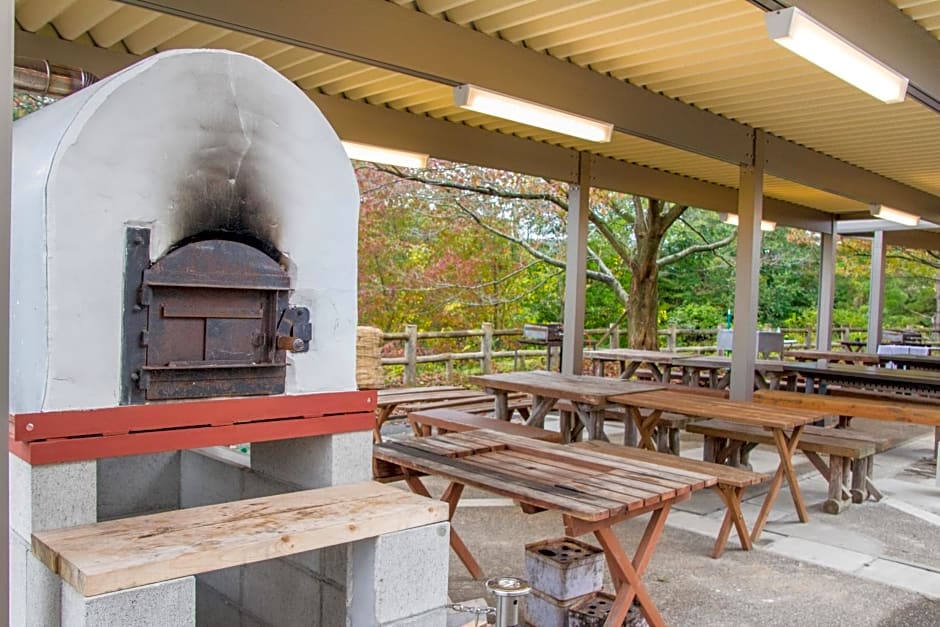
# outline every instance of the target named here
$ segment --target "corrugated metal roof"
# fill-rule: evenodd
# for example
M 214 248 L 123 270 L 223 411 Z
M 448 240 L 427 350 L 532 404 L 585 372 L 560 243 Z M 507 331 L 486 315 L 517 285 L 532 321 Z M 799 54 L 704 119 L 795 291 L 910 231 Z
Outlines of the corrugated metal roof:
M 422 0 L 389 2 L 562 59 L 758 128 L 928 192 L 940 196 L 940 116 L 912 100 L 885 106 L 771 42 L 766 36 L 763 11 L 745 0 Z M 223 48 L 250 54 L 264 60 L 304 90 L 315 91 L 595 153 L 732 187 L 737 186 L 738 170 L 734 165 L 617 132 L 610 144 L 594 144 L 456 108 L 448 86 L 316 52 L 107 0 L 16 0 L 16 18 L 20 28 L 32 32 L 44 30 L 54 36 L 142 55 L 183 46 Z M 860 203 L 768 176 L 764 188 L 769 196 L 833 212 L 861 210 Z M 900 9 L 936 36 L 940 36 L 940 0 L 893 0 Z

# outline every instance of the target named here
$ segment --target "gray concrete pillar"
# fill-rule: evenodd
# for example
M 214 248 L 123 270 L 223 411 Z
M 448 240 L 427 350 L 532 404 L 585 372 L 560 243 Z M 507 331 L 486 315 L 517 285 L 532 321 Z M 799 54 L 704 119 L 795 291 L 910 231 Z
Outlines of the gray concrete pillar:
M 756 129 L 752 165 L 741 165 L 738 199 L 738 236 L 735 279 L 734 330 L 732 345 L 732 360 L 730 397 L 735 400 L 750 400 L 753 394 L 757 345 L 756 322 L 758 308 L 761 255 L 761 223 L 763 207 L 763 178 L 766 140 L 762 131 Z
M 834 299 L 836 237 L 834 221 L 831 221 L 832 233 L 822 233 L 820 243 L 820 264 L 817 312 L 816 345 L 817 350 L 827 351 L 831 350 L 832 340 L 832 330 Z
M 884 238 L 884 231 L 875 231 L 871 249 L 871 260 L 868 321 L 867 326 L 867 343 L 866 350 L 870 353 L 876 353 L 881 339 L 884 295 L 885 265 L 886 248 Z
M 565 285 L 564 334 L 562 344 L 562 364 L 561 371 L 566 374 L 581 374 L 582 366 L 586 284 L 587 227 L 588 223 L 590 185 L 590 155 L 580 152 L 579 163 L 579 184 L 570 186 L 568 197 Z

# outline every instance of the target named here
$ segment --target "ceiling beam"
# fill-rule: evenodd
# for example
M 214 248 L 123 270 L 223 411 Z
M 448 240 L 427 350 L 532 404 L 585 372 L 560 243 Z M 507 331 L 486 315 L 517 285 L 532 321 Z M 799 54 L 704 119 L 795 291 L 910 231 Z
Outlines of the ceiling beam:
M 307 93 L 343 139 L 393 147 L 430 154 L 441 159 L 528 174 L 571 183 L 578 182 L 578 153 L 574 150 L 390 109 L 317 93 Z M 738 192 L 732 188 L 613 159 L 596 157 L 592 169 L 592 185 L 600 188 L 658 198 L 705 209 L 734 212 Z M 81 60 L 83 68 L 103 77 L 137 61 L 139 57 L 18 31 L 15 39 L 16 53 L 42 58 L 56 64 L 69 65 Z M 765 201 L 765 215 L 782 225 L 822 232 L 831 232 L 830 215 L 808 207 L 768 197 Z
M 473 83 L 517 97 L 549 104 L 558 108 L 613 123 L 619 131 L 734 164 L 751 163 L 754 128 L 541 53 L 387 2 L 374 0 L 281 0 L 276 8 L 254 0 L 120 0 L 131 4 L 353 60 L 445 84 Z M 796 144 L 769 136 L 766 173 L 867 203 L 884 203 L 940 221 L 940 198 L 888 178 Z M 817 169 L 801 165 L 827 163 L 825 170 L 841 172 L 837 178 L 820 177 Z

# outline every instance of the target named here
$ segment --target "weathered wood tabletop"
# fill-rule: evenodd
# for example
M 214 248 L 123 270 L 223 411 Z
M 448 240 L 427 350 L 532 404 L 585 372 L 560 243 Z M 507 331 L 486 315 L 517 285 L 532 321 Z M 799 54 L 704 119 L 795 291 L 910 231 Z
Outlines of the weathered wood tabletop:
M 795 508 L 801 521 L 806 523 L 809 518 L 792 464 L 792 458 L 797 446 L 803 427 L 826 416 L 826 412 L 772 406 L 746 401 L 734 401 L 705 395 L 663 389 L 655 391 L 611 397 L 610 401 L 625 405 L 641 434 L 640 446 L 655 449 L 651 434 L 663 411 L 709 419 L 713 418 L 739 424 L 763 427 L 772 433 L 780 461 L 757 520 L 751 530 L 752 538 L 755 542 L 760 535 L 785 477 L 789 485 Z M 645 409 L 651 411 L 645 415 L 640 411 Z
M 546 416 L 558 400 L 571 400 L 580 424 L 569 423 L 565 417 L 568 412 L 562 412 L 563 419 L 560 431 L 567 442 L 577 437 L 582 425 L 591 439 L 606 439 L 603 430 L 603 409 L 609 405 L 608 398 L 615 395 L 660 389 L 662 385 L 625 381 L 617 379 L 584 375 L 566 375 L 545 371 L 530 371 L 471 376 L 470 382 L 482 387 L 496 398 L 496 417 L 502 420 L 509 420 L 508 396 L 509 392 L 524 392 L 532 395 L 533 405 L 526 424 L 542 427 Z
M 383 425 L 400 405 L 406 405 L 412 408 L 421 404 L 459 399 L 467 399 L 481 396 L 480 392 L 459 386 L 429 386 L 425 387 L 394 388 L 379 390 L 377 394 L 376 411 L 376 422 L 374 432 L 374 442 L 382 441 L 381 430 Z
M 592 450 L 578 450 L 565 446 L 487 430 L 479 430 L 402 441 L 381 443 L 374 446 L 374 457 L 404 468 L 409 487 L 418 494 L 426 495 L 427 491 L 416 472 L 439 476 L 452 481 L 441 499 L 449 503 L 452 516 L 465 484 L 517 500 L 527 514 L 547 510 L 561 513 L 567 534 L 572 536 L 593 533 L 603 548 L 617 592 L 606 626 L 621 625 L 634 599 L 640 602 L 642 611 L 651 625 L 664 625 L 663 620 L 641 579 L 664 527 L 671 506 L 688 498 L 692 491 L 715 485 L 717 477 L 642 461 L 625 459 Z M 611 528 L 616 523 L 649 512 L 651 517 L 633 559 L 629 557 Z M 466 545 L 452 528 L 451 545 L 474 577 L 482 578 L 482 572 Z
M 657 381 L 668 383 L 671 375 L 671 367 L 676 360 L 687 356 L 675 352 L 628 349 L 604 349 L 585 351 L 584 357 L 592 360 L 593 372 L 594 376 L 602 376 L 605 362 L 613 362 L 618 364 L 620 379 L 628 379 L 634 375 L 639 368 L 645 364 Z

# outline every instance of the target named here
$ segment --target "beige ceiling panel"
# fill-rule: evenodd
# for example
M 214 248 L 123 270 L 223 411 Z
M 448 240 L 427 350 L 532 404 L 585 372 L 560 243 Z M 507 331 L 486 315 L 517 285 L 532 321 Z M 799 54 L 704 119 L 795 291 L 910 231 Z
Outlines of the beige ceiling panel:
M 424 108 L 425 110 L 453 106 L 453 98 L 451 88 L 437 86 L 439 88 L 430 90 L 426 92 L 417 92 L 409 96 L 393 99 L 383 104 L 395 109 L 412 111 L 414 113 L 419 113 L 418 109 Z
M 258 41 L 246 47 L 242 48 L 241 52 L 254 56 L 262 60 L 266 60 L 271 57 L 282 53 L 290 49 L 289 45 L 279 42 L 272 41 L 264 39 L 259 39 Z
M 284 50 L 269 57 L 267 61 L 270 65 L 282 73 L 293 67 L 297 66 L 310 60 L 319 55 L 307 49 L 290 46 Z
M 566 10 L 573 6 L 580 7 L 591 4 L 594 0 L 538 0 L 531 2 L 521 2 L 515 0 L 503 3 L 505 10 L 492 15 L 479 18 L 473 22 L 473 27 L 477 30 L 489 34 L 496 34 L 502 30 L 523 24 L 533 19 L 550 15 Z M 448 19 L 456 11 L 452 11 L 447 13 Z M 477 2 L 468 7 L 476 6 Z
M 435 99 L 442 100 L 451 94 L 451 89 L 428 81 L 422 81 L 416 79 L 395 89 L 391 89 L 367 98 L 369 103 L 377 105 L 385 105 L 399 110 L 407 107 L 407 101 L 415 104 Z
M 575 44 L 570 44 L 548 49 L 551 54 L 560 58 L 569 58 L 578 65 L 586 66 L 605 62 L 634 54 L 641 54 L 659 50 L 691 49 L 696 46 L 699 50 L 706 49 L 707 43 L 754 28 L 754 21 L 749 12 L 730 12 L 727 6 L 740 7 L 739 2 L 731 5 L 710 6 L 701 11 L 681 14 L 674 19 L 664 19 L 648 24 L 632 25 L 595 37 L 589 37 Z M 719 23 L 720 29 L 708 28 Z
M 241 52 L 246 48 L 251 46 L 262 40 L 255 36 L 243 33 L 229 32 L 206 46 L 211 48 L 232 50 L 237 52 Z
M 771 176 L 764 176 L 764 195 L 795 203 L 813 207 L 833 213 L 848 213 L 868 210 L 868 205 L 823 191 L 801 185 Z
M 16 15 L 16 19 L 25 30 L 32 32 L 36 31 L 55 19 L 58 15 L 66 10 L 78 0 L 32 0 L 17 7 Z
M 132 54 L 143 54 L 153 50 L 165 42 L 187 30 L 195 24 L 191 21 L 173 16 L 162 15 L 124 38 L 125 45 Z
M 571 11 L 535 21 L 515 28 L 502 31 L 499 35 L 511 41 L 525 40 L 526 46 L 539 50 L 549 49 L 556 54 L 565 46 L 571 46 L 576 49 L 587 41 L 628 29 L 632 32 L 641 31 L 662 20 L 667 16 L 708 9 L 714 5 L 727 4 L 736 0 L 712 0 L 700 2 L 693 6 L 686 2 L 675 2 L 671 0 L 650 0 L 630 3 L 614 0 L 607 0 L 592 7 L 592 11 Z
M 366 70 L 353 72 L 347 75 L 332 81 L 326 82 L 318 86 L 320 91 L 330 95 L 343 94 L 348 90 L 361 88 L 383 80 L 388 77 L 389 73 L 385 70 L 377 68 L 367 67 Z
M 477 30 L 488 33 L 494 32 L 485 25 L 493 22 L 493 16 L 510 14 L 517 10 L 528 13 L 532 5 L 540 4 L 535 0 L 478 0 L 449 10 L 445 13 L 448 21 L 462 25 L 473 24 Z
M 335 82 L 349 76 L 354 76 L 360 73 L 367 72 L 374 68 L 360 63 L 345 60 L 342 64 L 332 64 L 319 71 L 312 73 L 296 83 L 304 90 L 319 89 L 322 85 Z
M 191 48 L 205 47 L 225 36 L 229 31 L 214 26 L 203 24 L 194 23 L 191 27 L 172 38 L 166 41 L 157 48 L 161 50 L 168 49 Z
M 415 9 L 433 16 L 440 16 L 445 12 L 461 6 L 472 4 L 475 0 L 417 0 L 413 4 L 415 5 Z
M 337 67 L 348 62 L 339 58 L 318 53 L 312 53 L 309 59 L 284 70 L 284 75 L 290 80 L 297 82 L 316 73 Z
M 894 4 L 926 30 L 939 39 L 940 39 L 940 0 L 891 0 Z
M 55 18 L 53 25 L 61 37 L 68 40 L 74 40 L 87 32 L 94 26 L 120 9 L 122 5 L 112 0 L 85 0 L 73 4 Z
M 629 76 L 633 83 L 643 85 L 655 81 L 667 80 L 679 74 L 699 75 L 707 72 L 737 68 L 759 67 L 766 74 L 766 64 L 757 56 L 765 50 L 763 40 L 726 38 L 691 60 L 685 53 L 674 51 L 659 51 L 654 54 L 642 55 L 638 54 L 624 57 L 609 72 L 613 77 L 622 79 Z
M 99 23 L 89 31 L 92 38 L 98 46 L 108 48 L 120 42 L 127 36 L 159 18 L 162 14 L 132 6 L 125 5 Z
M 368 85 L 360 87 L 342 90 L 344 97 L 355 100 L 366 100 L 370 98 L 379 96 L 390 91 L 406 89 L 413 90 L 415 82 L 412 78 L 393 73 L 387 72 L 384 76 Z

